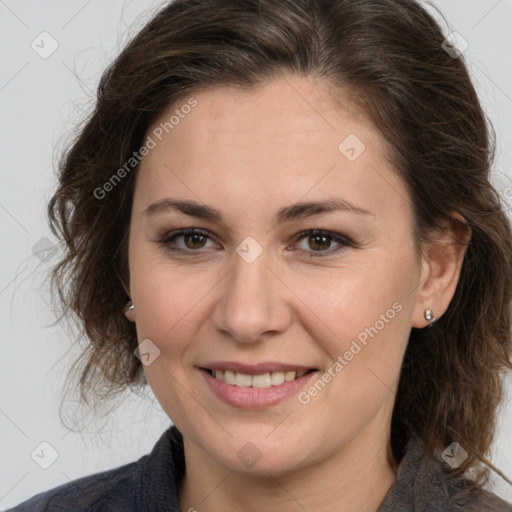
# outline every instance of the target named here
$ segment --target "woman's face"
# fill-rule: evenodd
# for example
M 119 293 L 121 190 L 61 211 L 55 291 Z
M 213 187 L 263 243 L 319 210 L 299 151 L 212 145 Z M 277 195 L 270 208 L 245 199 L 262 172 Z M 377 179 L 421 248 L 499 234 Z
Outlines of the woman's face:
M 354 110 L 335 105 L 326 87 L 302 78 L 292 77 L 271 82 L 250 93 L 224 87 L 199 92 L 166 110 L 148 131 L 150 148 L 139 167 L 132 212 L 129 247 L 130 293 L 136 309 L 136 327 L 147 379 L 160 403 L 195 452 L 210 455 L 206 459 L 232 471 L 280 475 L 330 459 L 358 444 L 368 450 L 379 450 L 388 433 L 399 373 L 411 326 L 422 310 L 418 289 L 423 270 L 414 247 L 412 212 L 408 192 L 385 158 L 385 141 L 372 124 Z M 179 230 L 195 228 L 195 234 L 180 234 Z M 209 370 L 219 370 L 218 378 Z

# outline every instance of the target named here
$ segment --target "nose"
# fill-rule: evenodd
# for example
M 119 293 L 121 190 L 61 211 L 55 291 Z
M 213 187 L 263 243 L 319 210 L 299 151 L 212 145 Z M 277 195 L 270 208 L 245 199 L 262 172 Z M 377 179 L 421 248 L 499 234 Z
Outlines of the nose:
M 264 253 L 250 264 L 236 254 L 234 258 L 234 265 L 225 277 L 221 286 L 221 295 L 213 310 L 213 320 L 215 328 L 231 336 L 242 343 L 253 343 L 268 335 L 285 331 L 291 322 L 292 314 L 289 300 L 291 292 L 286 285 L 271 268 Z

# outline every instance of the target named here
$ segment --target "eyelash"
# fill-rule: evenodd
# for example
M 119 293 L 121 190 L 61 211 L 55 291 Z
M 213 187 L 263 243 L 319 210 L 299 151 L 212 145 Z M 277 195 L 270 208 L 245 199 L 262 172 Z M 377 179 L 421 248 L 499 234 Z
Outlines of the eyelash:
M 299 250 L 299 253 L 307 253 L 312 258 L 326 257 L 338 253 L 348 247 L 352 247 L 355 245 L 349 239 L 336 233 L 320 229 L 310 229 L 298 233 L 294 238 L 294 244 L 302 239 L 311 236 L 325 236 L 332 241 L 341 245 L 334 250 L 330 249 L 323 251 L 311 251 Z M 172 232 L 167 234 L 158 240 L 159 246 L 168 251 L 176 252 L 185 255 L 197 255 L 201 250 L 182 249 L 170 246 L 178 237 L 189 235 L 199 235 L 207 237 L 211 239 L 210 233 L 204 230 L 197 228 L 188 228 Z

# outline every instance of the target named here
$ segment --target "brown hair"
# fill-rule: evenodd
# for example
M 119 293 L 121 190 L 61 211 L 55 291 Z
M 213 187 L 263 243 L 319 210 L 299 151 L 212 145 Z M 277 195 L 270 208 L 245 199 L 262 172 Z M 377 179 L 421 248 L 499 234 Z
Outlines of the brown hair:
M 105 193 L 97 193 L 143 144 L 151 122 L 170 104 L 208 86 L 230 85 L 248 90 L 273 78 L 291 73 L 323 81 L 351 94 L 351 98 L 370 117 L 388 142 L 394 167 L 411 192 L 418 241 L 427 239 L 431 228 L 440 228 L 454 211 L 465 218 L 472 231 L 455 295 L 446 313 L 429 329 L 412 329 L 402 369 L 392 421 L 392 445 L 395 456 L 400 460 L 408 428 L 414 428 L 426 442 L 428 450 L 442 449 L 456 440 L 470 455 L 455 473 L 478 468 L 476 480 L 484 482 L 490 473 L 478 464 L 489 451 L 495 428 L 495 414 L 502 397 L 501 372 L 511 367 L 510 305 L 512 285 L 512 246 L 510 226 L 489 176 L 494 149 L 485 117 L 462 58 L 453 58 L 443 47 L 444 35 L 432 16 L 417 3 L 410 0 L 177 0 L 163 8 L 135 37 L 102 76 L 93 113 L 60 163 L 60 184 L 48 207 L 52 231 L 65 242 L 66 254 L 53 270 L 52 281 L 67 312 L 70 308 L 89 341 L 76 365 L 80 368 L 80 391 L 84 402 L 91 397 L 105 397 L 143 381 L 142 365 L 133 352 L 137 345 L 135 327 L 125 319 L 122 310 L 128 298 L 122 282 L 128 282 L 127 245 L 136 166 Z

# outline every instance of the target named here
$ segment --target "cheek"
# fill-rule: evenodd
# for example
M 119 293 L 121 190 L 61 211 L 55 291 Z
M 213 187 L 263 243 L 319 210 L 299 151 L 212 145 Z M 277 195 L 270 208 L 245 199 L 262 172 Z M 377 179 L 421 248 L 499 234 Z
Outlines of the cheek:
M 327 279 L 320 298 L 309 289 L 307 297 L 317 297 L 314 307 L 302 319 L 306 329 L 316 335 L 315 341 L 330 358 L 323 372 L 299 397 L 299 402 L 314 411 L 311 415 L 318 421 L 328 421 L 333 427 L 328 433 L 333 443 L 338 443 L 340 437 L 350 436 L 373 419 L 379 410 L 390 411 L 410 330 L 410 321 L 412 313 L 409 278 L 404 278 L 407 274 L 405 266 L 401 267 L 403 271 L 391 273 L 384 263 L 373 267 L 372 271 L 360 269 L 360 273 L 348 271 L 344 279 Z M 331 407 L 325 408 L 327 402 Z
M 310 311 L 307 329 L 318 334 L 317 341 L 334 362 L 341 355 L 347 378 L 358 378 L 362 368 L 382 368 L 386 381 L 392 381 L 399 369 L 410 331 L 414 296 L 411 292 L 414 288 L 414 277 L 416 273 L 414 258 L 379 258 L 373 257 L 365 262 L 342 269 L 312 287 L 310 281 L 301 291 L 302 297 L 309 297 Z
M 194 328 L 202 311 L 205 293 L 212 287 L 208 285 L 206 274 L 203 278 L 198 279 L 197 271 L 186 270 L 177 266 L 173 266 L 160 257 L 142 258 L 134 251 L 133 263 L 131 273 L 132 298 L 136 307 L 136 326 L 139 340 L 149 338 L 163 351 L 175 353 L 181 353 L 187 346 L 194 334 Z
M 143 367 L 150 387 L 167 414 L 176 422 L 184 422 L 187 416 L 183 411 L 190 411 L 190 396 L 194 392 L 189 382 L 189 370 L 191 341 L 197 337 L 197 330 L 205 315 L 205 295 L 211 286 L 191 272 L 180 271 L 179 267 L 172 266 L 160 257 L 153 257 L 137 259 L 134 254 L 134 265 L 131 273 L 132 297 L 136 307 L 136 326 L 139 343 L 148 338 L 159 349 L 158 356 L 148 365 Z

